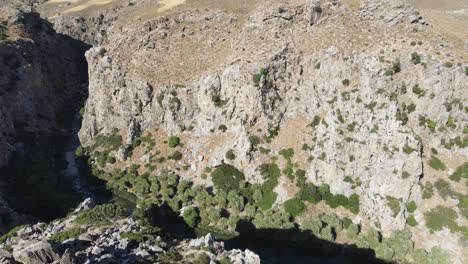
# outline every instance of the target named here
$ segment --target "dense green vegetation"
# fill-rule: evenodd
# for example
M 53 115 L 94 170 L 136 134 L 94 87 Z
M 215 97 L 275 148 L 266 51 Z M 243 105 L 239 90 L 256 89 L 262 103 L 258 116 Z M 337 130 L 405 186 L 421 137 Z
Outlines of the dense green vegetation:
M 241 181 L 245 180 L 244 174 L 234 167 L 227 164 L 223 164 L 214 170 L 211 175 L 213 182 L 214 186 L 219 190 L 224 190 L 222 191 L 228 192 L 232 190 L 239 190 Z
M 445 164 L 439 159 L 437 158 L 438 157 L 432 156 L 428 163 L 430 167 L 431 167 L 436 170 L 445 170 L 446 168 Z
M 306 209 L 306 208 L 305 204 L 299 199 L 297 198 L 293 198 L 291 199 L 286 201 L 284 204 L 285 209 L 291 216 L 296 217 L 303 213 Z
M 125 209 L 118 205 L 114 204 L 102 204 L 104 205 L 99 205 L 92 209 L 85 211 L 79 215 L 76 220 L 76 223 L 81 224 L 92 224 L 96 225 L 98 223 L 104 223 L 115 217 L 123 215 L 125 211 Z
M 7 233 L 1 236 L 0 239 L 0 243 L 3 243 L 8 239 L 12 237 L 16 236 L 17 232 L 18 231 L 28 226 L 29 225 L 19 225 L 21 226 L 17 226 L 12 229 Z
M 74 227 L 61 232 L 59 232 L 53 235 L 48 239 L 51 240 L 49 241 L 60 242 L 64 241 L 68 239 L 76 238 L 83 233 L 84 233 L 85 230 L 83 228 L 79 227 Z
M 174 148 L 180 145 L 180 138 L 179 138 L 175 136 L 171 136 L 168 141 L 168 145 L 170 148 Z
M 450 179 L 454 181 L 458 182 L 462 179 L 468 179 L 468 162 L 465 162 L 457 168 L 455 172 L 450 175 Z
M 464 226 L 459 226 L 456 221 L 458 215 L 454 209 L 448 207 L 440 206 L 440 205 L 425 213 L 426 226 L 433 231 L 441 230 L 445 227 L 449 229 L 453 232 L 457 232 L 460 231 L 466 239 L 468 236 L 468 228 Z
M 306 181 L 306 172 L 293 164 L 294 151 L 286 148 L 279 153 L 284 158 L 286 167 L 291 166 L 291 171 L 286 173 L 274 162 L 262 164 L 258 169 L 264 181 L 260 184 L 251 184 L 245 181 L 245 177 L 241 171 L 231 165 L 225 164 L 215 168 L 207 168 L 205 172 L 211 174 L 215 189 L 214 192 L 202 185 L 193 186 L 190 182 L 183 180 L 177 175 L 171 172 L 165 172 L 157 174 L 138 172 L 139 166 L 132 166 L 122 171 L 104 172 L 94 165 L 90 171 L 100 179 L 104 179 L 110 187 L 116 190 L 124 190 L 133 192 L 138 196 L 140 209 L 158 205 L 167 204 L 175 213 L 183 209 L 182 218 L 191 228 L 200 228 L 228 235 L 235 235 L 242 231 L 238 223 L 245 222 L 250 223 L 257 231 L 253 235 L 275 239 L 290 239 L 308 244 L 307 240 L 315 237 L 332 242 L 343 238 L 352 239 L 360 249 L 370 248 L 376 252 L 377 257 L 387 260 L 402 260 L 406 255 L 416 256 L 420 259 L 434 258 L 434 254 L 414 249 L 409 234 L 405 232 L 397 232 L 392 237 L 384 238 L 376 231 L 372 229 L 366 233 L 362 232 L 360 225 L 352 223 L 350 219 L 341 219 L 333 213 L 321 214 L 316 218 L 305 219 L 298 223 L 295 219 L 305 211 L 308 204 L 322 201 L 334 208 L 341 206 L 355 213 L 359 213 L 359 198 L 355 193 L 349 197 L 332 194 L 328 185 L 324 184 L 316 186 Z M 277 186 L 279 178 L 284 174 L 297 183 L 299 190 L 295 197 L 285 202 L 284 207 L 272 207 L 276 200 L 276 193 L 272 190 Z M 120 215 L 123 211 L 114 206 L 100 207 L 81 214 L 77 219 L 82 223 L 100 222 L 113 216 Z M 123 235 L 131 240 L 145 241 L 151 237 L 140 232 Z M 410 213 L 416 209 L 413 201 L 406 205 Z M 418 225 L 414 218 L 410 216 L 407 223 L 411 226 Z M 167 258 L 177 258 L 177 255 L 167 253 Z M 296 233 L 297 228 L 305 233 Z M 350 180 L 356 183 L 358 179 Z M 286 231 L 287 237 L 283 237 Z

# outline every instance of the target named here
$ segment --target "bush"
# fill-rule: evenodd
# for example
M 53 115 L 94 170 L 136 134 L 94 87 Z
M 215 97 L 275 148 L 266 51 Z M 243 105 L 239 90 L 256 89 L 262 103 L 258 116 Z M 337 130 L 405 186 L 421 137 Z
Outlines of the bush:
M 348 198 L 345 196 L 341 194 L 337 194 L 339 195 L 334 195 L 327 201 L 328 205 L 332 208 L 336 208 L 340 206 L 342 206 L 346 208 L 348 205 Z
M 291 159 L 294 155 L 294 150 L 291 148 L 287 148 L 289 149 L 283 149 L 279 151 L 279 154 L 283 156 L 286 160 L 290 161 Z
M 171 160 L 175 160 L 176 161 L 181 160 L 183 156 L 181 152 L 177 151 L 173 152 L 168 158 Z
M 284 205 L 286 212 L 287 212 L 294 217 L 296 217 L 303 213 L 306 209 L 306 207 L 302 201 L 296 198 L 292 198 L 294 199 L 287 200 L 284 204 Z
M 457 231 L 458 227 L 455 221 L 458 217 L 456 211 L 451 208 L 445 207 L 440 205 L 425 213 L 426 226 L 433 231 L 441 230 L 446 227 L 453 231 Z
M 406 206 L 406 208 L 409 213 L 413 213 L 417 208 L 417 206 L 415 202 L 416 201 L 413 201 L 409 202 Z
M 450 183 L 442 179 L 438 179 L 434 184 L 434 186 L 442 198 L 447 199 L 447 197 L 454 195 L 454 193 L 452 189 L 451 188 Z
M 262 197 L 257 203 L 256 205 L 261 209 L 265 211 L 271 208 L 275 202 L 277 198 L 277 193 L 272 190 L 268 190 L 270 191 L 265 192 Z
M 82 157 L 85 153 L 85 151 L 83 147 L 82 146 L 78 146 L 76 150 L 75 149 L 75 153 L 76 157 Z
M 138 243 L 143 243 L 149 240 L 149 237 L 146 235 L 141 233 L 129 231 L 122 234 L 120 236 L 121 239 L 127 239 L 130 241 Z
M 218 128 L 218 130 L 223 131 L 221 132 L 226 132 L 227 130 L 227 126 L 223 124 L 221 124 Z
M 106 163 L 113 164 L 116 162 L 116 158 L 111 156 L 108 156 L 106 160 Z
M 259 170 L 262 176 L 267 179 L 272 178 L 278 178 L 281 174 L 281 172 L 277 164 L 273 163 L 266 163 L 259 166 Z
M 236 157 L 236 156 L 233 150 L 231 149 L 227 151 L 225 155 L 226 158 L 230 160 L 234 160 Z
M 413 226 L 413 227 L 418 225 L 418 223 L 414 217 L 415 216 L 411 215 L 407 218 L 407 223 L 408 225 Z
M 240 182 L 244 181 L 245 177 L 243 173 L 236 168 L 232 166 L 227 164 L 223 164 L 216 168 L 211 174 L 212 179 L 214 185 L 217 190 L 222 190 L 226 192 L 233 190 L 240 190 Z
M 393 213 L 394 218 L 395 217 L 397 216 L 401 209 L 400 205 L 400 201 L 397 199 L 393 197 L 389 196 L 387 196 L 387 202 L 389 206 Z
M 193 228 L 198 224 L 199 216 L 198 212 L 197 212 L 196 208 L 192 207 L 190 207 L 186 209 L 183 214 L 184 221 L 192 228 Z
M 423 97 L 425 95 L 425 91 L 421 88 L 420 87 L 418 84 L 415 84 L 412 88 L 412 90 L 414 94 L 418 95 L 418 97 Z
M 444 163 L 441 160 L 434 156 L 432 156 L 428 163 L 430 167 L 431 167 L 436 170 L 442 170 L 442 171 L 446 169 L 446 167 Z
M 349 86 L 350 85 L 350 81 L 348 79 L 344 79 L 343 81 L 342 79 L 342 84 L 345 86 Z
M 357 214 L 358 214 L 360 209 L 358 208 L 360 207 L 359 196 L 356 194 L 352 194 L 349 199 L 348 207 L 347 207 L 352 213 Z
M 318 116 L 314 116 L 314 117 L 313 121 L 308 125 L 314 128 L 318 126 L 320 124 L 321 118 Z
M 447 62 L 443 65 L 448 68 L 449 68 L 453 67 L 453 62 L 447 61 L 449 62 Z
M 257 136 L 252 135 L 254 136 L 249 136 L 249 141 L 253 147 L 255 147 L 260 144 L 260 138 Z
M 170 148 L 174 148 L 180 145 L 180 138 L 175 136 L 171 136 L 168 141 L 168 145 Z
M 468 179 L 468 162 L 465 162 L 465 163 L 458 167 L 454 173 L 450 175 L 450 179 L 454 181 L 459 182 L 461 178 L 462 179 Z
M 94 146 L 93 144 L 92 149 L 95 149 L 99 147 L 103 147 L 107 150 L 113 151 L 111 150 L 117 150 L 121 145 L 122 147 L 122 136 L 117 134 L 119 130 L 115 129 L 114 129 L 110 135 L 100 135 L 96 136 Z
M 83 233 L 84 233 L 85 230 L 81 228 L 77 227 L 76 227 L 57 233 L 53 235 L 48 239 L 51 241 L 58 242 L 62 242 L 69 239 L 76 238 Z
M 125 213 L 125 209 L 115 204 L 102 204 L 104 205 L 99 205 L 89 210 L 83 212 L 77 216 L 76 223 L 81 224 L 94 224 L 106 221 L 111 219 L 122 215 Z
M 415 52 L 414 51 L 411 55 L 411 60 L 414 64 L 418 64 L 421 63 L 421 58 L 419 54 Z

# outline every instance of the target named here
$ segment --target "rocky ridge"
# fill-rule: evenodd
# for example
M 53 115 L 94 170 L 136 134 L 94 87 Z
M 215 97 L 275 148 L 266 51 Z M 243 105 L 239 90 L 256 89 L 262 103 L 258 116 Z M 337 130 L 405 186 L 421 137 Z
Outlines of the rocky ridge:
M 82 215 L 96 206 L 92 199 L 86 199 L 75 211 L 64 219 L 55 221 L 49 224 L 41 223 L 16 229 L 2 244 L 0 252 L 0 263 L 70 263 L 151 263 L 159 258 L 158 263 L 165 263 L 173 261 L 180 263 L 192 263 L 198 259 L 203 259 L 207 263 L 221 260 L 225 258 L 236 264 L 242 264 L 247 263 L 251 264 L 260 263 L 259 257 L 250 251 L 230 250 L 225 250 L 223 242 L 217 242 L 211 234 L 193 240 L 173 240 L 162 234 L 157 236 L 150 240 L 139 240 L 136 235 L 144 229 L 137 220 L 126 217 L 107 218 L 107 223 L 97 228 L 90 225 L 82 225 L 76 221 Z

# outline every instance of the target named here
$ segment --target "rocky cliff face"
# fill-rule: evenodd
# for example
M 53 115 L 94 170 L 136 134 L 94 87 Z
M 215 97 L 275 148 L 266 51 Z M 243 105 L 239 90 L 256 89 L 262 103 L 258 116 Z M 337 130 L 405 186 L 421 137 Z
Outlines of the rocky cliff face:
M 212 131 L 224 124 L 233 138 L 213 150 L 212 166 L 221 163 L 226 150 L 232 148 L 239 154 L 238 165 L 251 172 L 248 167 L 256 164 L 259 153 L 252 153 L 247 136 L 259 129 L 266 131 L 272 127 L 286 128 L 294 119 L 303 118 L 306 125 L 318 117 L 322 121 L 309 131 L 291 131 L 298 137 L 313 133 L 316 142 L 308 141 L 316 147 L 308 154 L 317 157 L 325 153 L 324 159 L 315 159 L 309 163 L 308 179 L 315 183 L 327 182 L 335 193 L 351 194 L 351 184 L 344 181 L 346 175 L 363 183 L 355 189 L 362 195 L 364 207 L 373 221 L 379 222 L 384 229 L 396 229 L 404 226 L 405 212 L 401 210 L 395 220 L 384 198 L 390 196 L 400 199 L 402 204 L 412 199 L 420 199 L 419 181 L 423 174 L 423 149 L 427 144 L 448 153 L 440 143 L 442 138 L 450 139 L 463 134 L 463 125 L 448 128 L 444 131 L 432 133 L 426 126 L 419 125 L 420 115 L 432 120 L 442 128 L 450 118 L 461 124 L 466 124 L 466 114 L 463 108 L 454 107 L 448 112 L 446 105 L 457 99 L 466 98 L 466 76 L 461 66 L 447 68 L 431 54 L 419 53 L 423 64 L 413 63 L 411 53 L 415 50 L 409 43 L 406 49 L 382 52 L 382 57 L 369 51 L 340 51 L 337 46 L 304 55 L 288 39 L 279 38 L 285 45 L 271 51 L 259 62 L 252 63 L 241 61 L 183 86 L 160 84 L 156 75 L 153 80 L 133 78 L 131 69 L 139 55 L 151 47 L 138 47 L 133 38 L 148 38 L 146 46 L 179 39 L 181 34 L 170 29 L 185 23 L 195 27 L 199 21 L 189 20 L 192 14 L 187 13 L 141 30 L 129 30 L 123 34 L 111 35 L 108 45 L 91 49 L 86 55 L 90 65 L 90 96 L 86 105 L 85 117 L 80 137 L 84 145 L 90 145 L 93 138 L 101 133 L 109 133 L 114 128 L 125 130 L 136 126 L 142 131 L 159 127 L 169 135 L 182 133 L 185 127 L 193 126 L 193 131 L 183 133 L 194 139 L 214 136 Z M 285 23 L 288 28 L 307 27 L 308 7 L 303 6 L 278 15 L 273 9 L 251 14 L 249 21 L 240 28 L 240 36 L 247 35 L 257 27 L 268 32 L 268 22 L 279 28 Z M 418 20 L 409 9 L 383 21 L 387 27 L 399 23 L 410 26 Z M 197 162 L 199 143 L 195 140 L 187 140 L 193 150 L 187 156 L 193 163 Z M 162 38 L 150 39 L 161 27 L 167 27 L 170 35 Z M 132 50 L 132 60 L 122 60 L 122 49 Z M 466 150 L 456 147 L 449 152 L 466 156 Z M 364 20 L 368 15 L 370 7 L 365 7 L 359 17 Z M 257 83 L 251 79 L 256 73 L 261 75 Z M 401 68 L 390 74 L 397 61 Z M 218 108 L 215 97 L 224 103 Z M 185 38 L 197 38 L 197 33 L 193 33 Z M 163 51 L 153 56 L 166 57 Z M 418 85 L 425 95 L 414 90 Z M 261 68 L 268 69 L 264 74 L 260 74 Z M 310 23 L 317 19 L 311 14 Z M 405 109 L 412 104 L 415 110 Z M 407 154 L 406 147 L 414 150 Z
M 188 205 L 179 196 L 189 196 L 199 208 L 201 218 L 204 222 L 202 200 L 183 193 L 176 194 L 175 183 L 160 182 L 155 175 L 176 174 L 198 186 L 214 186 L 214 180 L 206 174 L 227 163 L 243 172 L 247 181 L 257 187 L 270 181 L 260 166 L 278 163 L 281 170 L 273 190 L 272 210 L 254 207 L 238 212 L 241 217 L 247 215 L 257 227 L 266 227 L 261 220 L 284 208 L 304 193 L 318 191 L 330 201 L 320 203 L 306 199 L 302 214 L 286 216 L 284 227 L 298 226 L 325 240 L 335 240 L 340 225 L 324 220 L 330 211 L 350 220 L 349 226 L 356 227 L 356 237 L 338 242 L 376 250 L 377 257 L 387 260 L 420 262 L 418 258 L 444 263 L 441 259 L 461 264 L 466 257 L 466 192 L 467 128 L 468 66 L 466 62 L 466 51 L 447 40 L 413 8 L 395 1 L 369 0 L 357 5 L 355 1 L 252 1 L 247 8 L 243 2 L 234 8 L 226 3 L 207 8 L 182 7 L 168 13 L 153 12 L 149 0 L 99 12 L 94 16 L 57 16 L 54 27 L 60 32 L 75 37 L 95 46 L 85 53 L 89 68 L 89 95 L 83 114 L 83 121 L 79 136 L 95 172 L 100 170 L 110 184 L 137 194 L 145 202 L 171 198 L 176 207 Z M 358 207 L 349 211 L 339 205 L 339 199 L 357 200 Z M 403 236 L 404 244 L 391 235 L 404 229 L 410 234 Z M 232 230 L 231 219 L 228 215 L 220 225 Z M 357 233 L 375 229 L 381 232 L 358 237 Z M 3 128 L 7 133 L 16 129 L 12 121 Z M 437 250 L 439 246 L 450 253 L 450 260 Z M 93 249 L 87 248 L 73 254 L 92 254 Z M 416 253 L 410 257 L 405 256 L 414 243 Z M 133 226 L 127 219 L 115 225 Z M 320 219 L 317 225 L 309 224 L 318 214 Z M 51 253 L 46 256 L 58 259 L 61 254 Z M 54 97 L 52 102 L 67 102 Z M 176 143 L 171 143 L 170 136 L 176 137 Z M 48 237 L 42 230 L 39 237 Z M 311 190 L 299 190 L 307 185 Z M 15 142 L 7 137 L 4 142 Z
M 142 22 L 135 27 L 132 21 L 123 27 L 118 22 L 107 31 L 107 40 L 86 53 L 90 69 L 90 95 L 86 105 L 80 138 L 84 146 L 92 145 L 96 136 L 108 134 L 117 127 L 128 147 L 137 136 L 156 129 L 164 130 L 164 136 L 177 135 L 184 141 L 183 163 L 191 165 L 190 170 L 181 173 L 185 178 L 197 180 L 205 168 L 230 163 L 243 171 L 250 182 L 263 182 L 257 167 L 271 156 L 278 155 L 281 149 L 293 148 L 295 155 L 293 161 L 306 170 L 306 179 L 315 185 L 328 184 L 332 193 L 346 195 L 359 194 L 361 212 L 352 220 L 376 227 L 385 234 L 404 228 L 411 213 L 405 208 L 411 201 L 427 209 L 443 201 L 425 201 L 422 197 L 422 186 L 436 182 L 442 175 L 429 162 L 435 157 L 450 165 L 441 173 L 448 177 L 467 159 L 466 140 L 467 113 L 465 104 L 468 80 L 465 63 L 416 11 L 409 6 L 382 1 L 367 1 L 356 11 L 340 1 L 312 1 L 281 4 L 273 1 L 246 14 L 217 10 L 191 10 Z M 262 145 L 269 153 L 257 151 L 249 137 L 268 135 L 273 130 L 280 134 Z M 275 190 L 278 194 L 277 205 L 294 196 L 294 191 L 281 184 Z M 123 155 L 125 147 L 116 155 L 130 164 L 136 160 Z M 231 149 L 236 153 L 236 160 L 228 160 L 224 154 Z M 424 222 L 423 212 L 416 212 L 417 222 Z M 465 223 L 466 218 L 459 218 L 460 223 Z
M 5 28 L 6 36 L 0 45 L 0 52 L 2 73 L 0 77 L 0 114 L 2 121 L 0 125 L 0 167 L 5 166 L 13 154 L 26 151 L 36 135 L 50 131 L 58 127 L 70 118 L 69 114 L 73 108 L 86 91 L 83 85 L 87 81 L 86 62 L 83 56 L 86 46 L 68 37 L 55 33 L 50 24 L 40 18 L 38 13 L 21 11 L 5 6 L 2 10 L 2 18 Z

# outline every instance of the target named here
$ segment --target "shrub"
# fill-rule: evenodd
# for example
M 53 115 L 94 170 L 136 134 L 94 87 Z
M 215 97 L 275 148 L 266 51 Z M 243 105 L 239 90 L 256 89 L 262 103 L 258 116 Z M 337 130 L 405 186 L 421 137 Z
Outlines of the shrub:
M 421 88 L 420 87 L 418 84 L 415 84 L 412 88 L 412 90 L 414 94 L 418 95 L 418 97 L 423 97 L 425 95 L 425 91 Z
M 411 60 L 414 64 L 418 64 L 421 63 L 421 58 L 419 54 L 415 52 L 414 51 L 411 55 Z
M 409 202 L 406 206 L 406 208 L 409 213 L 413 213 L 417 208 L 417 206 L 415 202 L 416 201 L 413 201 Z
M 294 217 L 296 217 L 303 213 L 306 209 L 306 207 L 302 201 L 296 198 L 292 198 L 294 199 L 287 200 L 284 204 L 284 205 L 286 212 L 287 212 Z
M 195 207 L 190 207 L 186 209 L 183 214 L 184 221 L 192 228 L 194 228 L 197 224 L 199 219 L 199 215 Z
M 168 157 L 169 159 L 177 161 L 182 159 L 183 156 L 181 152 L 177 151 L 174 152 Z
M 318 116 L 314 116 L 314 117 L 313 121 L 308 125 L 314 128 L 318 126 L 320 124 L 321 118 Z
M 223 164 L 216 168 L 211 174 L 212 179 L 214 185 L 217 190 L 222 190 L 226 192 L 233 190 L 240 190 L 240 182 L 244 181 L 245 177 L 243 173 L 236 168 L 231 165 Z
M 399 200 L 395 198 L 390 196 L 386 196 L 387 200 L 387 202 L 389 206 L 393 213 L 393 216 L 396 217 L 400 211 L 401 209 L 400 205 L 400 201 Z
M 449 62 L 447 62 L 443 65 L 448 68 L 449 68 L 453 67 L 453 62 L 447 61 Z
M 464 66 L 464 71 L 465 75 L 468 75 L 468 66 Z
M 197 257 L 195 257 L 191 263 L 196 264 L 210 264 L 211 260 L 209 256 L 207 254 L 202 252 L 203 253 L 198 254 Z
M 433 231 L 441 230 L 446 227 L 453 231 L 457 230 L 457 225 L 455 221 L 458 216 L 456 211 L 451 208 L 445 207 L 440 205 L 425 213 L 426 226 Z
M 227 126 L 223 124 L 221 124 L 218 128 L 218 130 L 223 131 L 221 132 L 226 132 L 227 130 Z
M 289 149 L 283 149 L 279 151 L 279 154 L 283 156 L 286 160 L 290 161 L 291 159 L 294 155 L 294 150 L 291 148 L 287 148 Z
M 106 163 L 108 158 L 108 153 L 106 152 L 98 152 L 98 154 L 96 160 L 96 161 L 99 165 L 99 166 L 103 167 Z
M 406 143 L 403 147 L 403 152 L 409 155 L 410 154 L 414 152 L 415 151 L 417 150 L 411 147 L 407 144 Z
M 180 138 L 175 136 L 171 136 L 168 141 L 168 145 L 170 148 L 174 148 L 180 145 Z
M 253 136 L 249 136 L 249 141 L 253 147 L 255 147 L 260 144 L 260 138 L 258 136 L 252 135 Z
M 454 193 L 450 186 L 449 182 L 446 181 L 442 179 L 438 179 L 434 184 L 434 186 L 438 192 L 441 197 L 445 199 L 449 196 L 452 196 Z
M 343 81 L 342 79 L 342 84 L 345 86 L 349 86 L 350 85 L 350 81 L 348 79 L 344 79 Z
M 415 216 L 411 215 L 407 218 L 407 223 L 408 225 L 413 226 L 413 227 L 418 225 L 418 223 L 414 217 Z
M 150 239 L 148 235 L 136 232 L 131 231 L 121 234 L 120 237 L 122 239 L 127 239 L 130 241 L 138 243 L 143 243 L 149 240 Z
M 359 210 L 360 204 L 359 199 L 359 195 L 355 194 L 352 194 L 349 199 L 348 206 L 347 208 L 353 213 L 356 214 L 358 214 L 360 209 Z
M 159 106 L 162 107 L 163 107 L 164 94 L 159 94 L 157 97 L 157 101 Z
M 263 197 L 258 201 L 256 205 L 261 209 L 263 210 L 267 210 L 271 208 L 275 202 L 277 198 L 277 193 L 272 190 L 269 190 L 263 194 Z
M 94 224 L 108 220 L 112 218 L 120 216 L 124 214 L 125 209 L 115 204 L 102 204 L 104 205 L 99 205 L 89 210 L 83 212 L 77 216 L 76 223 L 81 224 Z
M 230 160 L 234 160 L 236 157 L 236 156 L 233 150 L 231 149 L 227 151 L 225 155 L 226 158 Z
M 337 194 L 339 195 L 333 195 L 327 202 L 328 205 L 332 208 L 336 208 L 340 206 L 342 206 L 346 208 L 348 205 L 348 198 L 345 196 L 341 194 Z
M 423 192 L 422 198 L 425 199 L 430 199 L 433 195 L 434 191 L 433 190 L 433 186 L 431 182 L 427 182 L 424 187 Z
M 431 167 L 436 170 L 442 170 L 442 171 L 446 169 L 446 167 L 444 163 L 441 160 L 434 156 L 432 156 L 428 163 L 430 167 Z
M 106 163 L 114 164 L 116 162 L 116 158 L 111 156 L 108 156 L 106 160 Z
M 260 73 L 254 74 L 252 80 L 253 78 L 254 85 L 257 87 L 261 86 L 260 85 L 261 78 L 262 76 L 266 76 L 268 73 L 268 69 L 266 68 L 262 68 L 261 70 L 260 68 Z
M 319 6 L 314 6 L 313 9 L 314 12 L 321 14 L 323 11 L 321 7 Z
M 78 146 L 76 150 L 75 149 L 75 153 L 76 157 L 82 157 L 84 155 L 85 151 L 83 147 L 82 146 Z
M 450 179 L 454 181 L 459 182 L 461 178 L 462 179 L 468 179 L 468 162 L 465 162 L 465 163 L 458 167 L 454 173 L 450 175 Z
M 53 235 L 48 239 L 51 241 L 58 242 L 62 242 L 69 239 L 76 238 L 83 233 L 84 233 L 85 230 L 81 228 L 77 227 L 76 227 L 57 233 Z
M 111 135 L 100 135 L 96 136 L 95 141 L 95 142 L 92 148 L 95 149 L 99 147 L 102 147 L 108 150 L 117 150 L 121 145 L 122 147 L 122 136 L 117 134 L 118 130 L 114 130 Z

